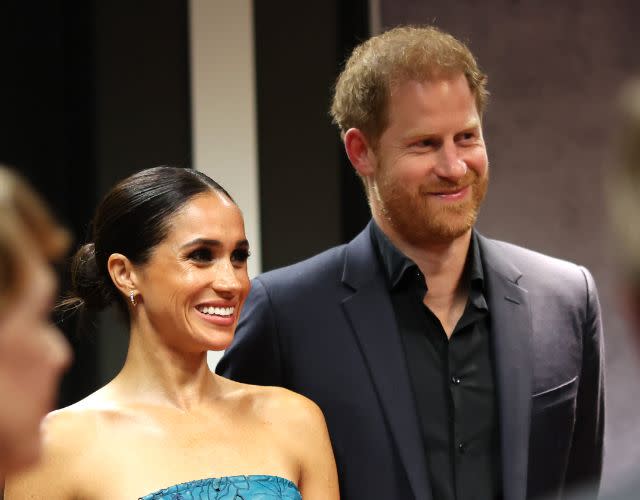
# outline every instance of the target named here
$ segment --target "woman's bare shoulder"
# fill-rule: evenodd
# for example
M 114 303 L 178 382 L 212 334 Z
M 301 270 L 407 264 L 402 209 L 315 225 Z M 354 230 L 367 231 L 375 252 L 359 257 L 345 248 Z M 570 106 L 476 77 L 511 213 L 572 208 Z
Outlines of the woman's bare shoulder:
M 83 458 L 104 435 L 109 420 L 122 413 L 120 409 L 106 399 L 98 390 L 84 399 L 67 407 L 50 412 L 43 420 L 41 426 L 43 449 L 41 464 L 45 466 L 59 464 L 66 468 L 75 463 L 82 464 Z
M 304 396 L 283 388 L 252 386 L 245 385 L 242 389 L 243 397 L 251 401 L 250 405 L 258 420 L 268 428 L 274 438 L 291 457 L 295 457 L 300 473 L 298 484 L 304 498 L 339 499 L 336 468 L 329 436 L 323 413 L 317 404 Z
M 122 415 L 124 411 L 122 407 L 107 397 L 102 389 L 71 405 L 49 413 L 43 421 L 42 429 L 47 445 L 51 440 L 60 441 L 61 445 L 71 446 L 75 443 L 92 439 L 99 431 L 103 433 L 105 423 Z
M 261 420 L 267 419 L 277 427 L 285 429 L 287 433 L 306 432 L 315 427 L 325 428 L 325 423 L 323 413 L 316 403 L 304 396 L 284 388 L 272 386 L 260 386 L 235 382 L 232 382 L 228 394 L 246 411 Z

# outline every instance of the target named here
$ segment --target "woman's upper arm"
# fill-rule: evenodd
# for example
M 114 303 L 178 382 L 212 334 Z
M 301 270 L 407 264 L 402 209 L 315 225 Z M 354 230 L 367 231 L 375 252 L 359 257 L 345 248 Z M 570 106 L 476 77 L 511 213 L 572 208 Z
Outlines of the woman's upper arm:
M 301 465 L 300 490 L 304 500 L 330 500 L 339 499 L 339 487 L 335 461 L 327 427 L 321 409 L 314 403 L 309 401 L 305 410 L 307 423 L 304 430 L 305 438 L 303 442 Z

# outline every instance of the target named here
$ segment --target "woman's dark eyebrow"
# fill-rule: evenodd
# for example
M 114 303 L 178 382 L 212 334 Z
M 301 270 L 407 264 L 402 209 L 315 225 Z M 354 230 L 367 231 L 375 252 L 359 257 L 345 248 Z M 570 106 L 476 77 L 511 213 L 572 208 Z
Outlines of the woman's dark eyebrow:
M 223 245 L 221 241 L 213 239 L 201 238 L 197 238 L 182 245 L 181 248 L 185 248 L 200 245 L 212 247 L 219 247 Z M 235 247 L 249 247 L 249 242 L 245 238 L 244 240 L 240 240 L 236 243 Z
M 197 238 L 182 245 L 181 248 L 185 248 L 194 246 L 201 245 L 212 247 L 217 247 L 222 246 L 222 242 L 218 240 L 203 238 Z

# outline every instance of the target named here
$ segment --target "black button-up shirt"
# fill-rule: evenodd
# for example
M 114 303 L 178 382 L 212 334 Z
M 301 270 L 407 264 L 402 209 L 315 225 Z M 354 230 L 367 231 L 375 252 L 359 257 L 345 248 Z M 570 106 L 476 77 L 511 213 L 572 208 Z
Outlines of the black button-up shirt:
M 371 236 L 386 275 L 399 333 L 401 337 L 421 428 L 428 472 L 434 500 L 484 500 L 501 498 L 498 421 L 489 322 L 489 311 L 484 295 L 484 278 L 477 236 L 473 234 L 463 277 L 469 282 L 469 298 L 465 309 L 449 339 L 439 320 L 423 302 L 429 286 L 417 265 L 397 249 L 374 222 L 371 226 Z

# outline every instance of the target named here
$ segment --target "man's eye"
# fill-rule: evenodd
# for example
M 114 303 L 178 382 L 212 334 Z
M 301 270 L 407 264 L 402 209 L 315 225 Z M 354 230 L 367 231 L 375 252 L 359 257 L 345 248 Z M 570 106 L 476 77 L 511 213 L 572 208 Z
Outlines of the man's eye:
M 418 141 L 413 145 L 417 147 L 427 148 L 432 147 L 435 145 L 435 141 L 431 139 L 426 139 Z
M 242 263 L 246 262 L 250 255 L 250 252 L 246 249 L 235 249 L 231 256 L 231 261 L 236 262 Z
M 461 140 L 471 140 L 475 138 L 476 136 L 474 132 L 465 132 L 460 135 Z
M 195 250 L 189 254 L 189 259 L 199 262 L 207 262 L 213 260 L 213 255 L 211 250 L 206 248 L 201 248 Z

